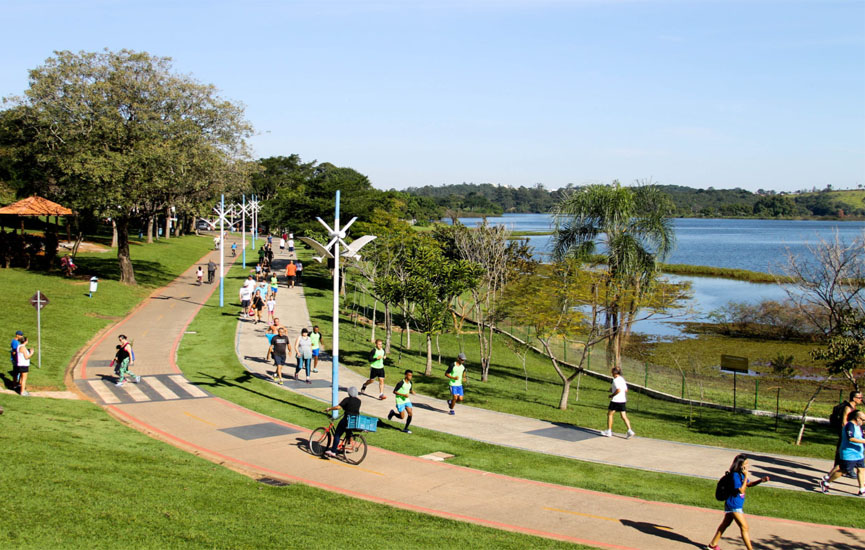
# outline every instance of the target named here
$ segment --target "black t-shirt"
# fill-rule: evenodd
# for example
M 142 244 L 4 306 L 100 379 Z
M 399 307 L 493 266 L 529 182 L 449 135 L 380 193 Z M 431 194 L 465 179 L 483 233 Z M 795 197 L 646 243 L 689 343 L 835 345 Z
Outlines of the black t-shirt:
M 254 308 L 259 309 L 259 310 L 263 308 L 264 304 L 264 303 L 261 297 L 260 293 L 256 292 L 252 301 L 252 304 Z
M 356 415 L 360 414 L 361 401 L 360 398 L 350 396 L 343 399 L 339 404 L 339 405 L 347 415 Z
M 285 357 L 287 350 L 287 346 L 289 342 L 288 337 L 284 336 L 277 335 L 272 338 L 271 342 L 273 346 L 273 355 L 279 355 Z
M 115 356 L 118 363 L 121 363 L 125 359 L 130 358 L 130 354 L 128 350 L 128 346 L 119 346 Z

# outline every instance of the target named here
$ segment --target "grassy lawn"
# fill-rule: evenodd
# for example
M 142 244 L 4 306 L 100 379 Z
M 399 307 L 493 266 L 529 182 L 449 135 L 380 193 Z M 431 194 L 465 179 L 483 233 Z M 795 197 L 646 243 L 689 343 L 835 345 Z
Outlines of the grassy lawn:
M 17 269 L 0 269 L 0 284 L 5 290 L 0 296 L 0 326 L 5 327 L 7 343 L 18 329 L 22 330 L 28 338 L 32 349 L 37 350 L 37 312 L 28 301 L 39 289 L 51 301 L 42 311 L 42 367 L 37 369 L 37 356 L 32 357 L 28 386 L 31 390 L 64 388 L 63 377 L 68 364 L 76 352 L 98 331 L 122 318 L 136 305 L 156 288 L 165 285 L 205 254 L 212 245 L 212 238 L 187 236 L 179 238 L 165 239 L 146 245 L 135 243 L 131 248 L 131 254 L 139 286 L 131 287 L 120 283 L 115 248 L 102 253 L 79 253 L 76 262 L 79 266 L 78 277 L 71 279 L 64 278 L 57 271 L 49 273 Z M 88 299 L 89 279 L 92 274 L 100 278 L 97 292 Z M 7 385 L 11 383 L 7 358 L 1 373 Z
M 412 426 L 414 435 L 407 437 L 397 430 L 385 426 L 368 438 L 372 445 L 415 456 L 440 451 L 456 455 L 450 462 L 469 467 L 520 477 L 648 499 L 712 508 L 719 507 L 714 498 L 714 481 L 607 466 L 490 445 Z M 233 347 L 237 321 L 216 308 L 203 308 L 190 326 L 180 346 L 178 364 L 188 378 L 217 395 L 245 407 L 310 429 L 325 423 L 321 402 L 306 398 L 249 375 L 238 361 Z M 563 413 L 551 406 L 541 390 L 546 386 L 548 393 L 556 393 L 532 374 L 532 393 L 524 394 L 521 377 L 498 368 L 492 379 L 509 380 L 501 386 L 479 384 L 475 372 L 467 390 L 469 401 L 476 406 L 481 400 L 484 406 L 508 402 L 517 414 L 544 413 L 538 415 L 560 421 L 584 423 L 600 428 L 606 406 L 606 389 L 584 381 L 580 404 Z M 858 514 L 839 514 L 837 509 L 847 503 L 821 494 L 762 488 L 749 494 L 748 513 L 814 522 L 865 527 L 865 518 Z M 671 432 L 696 439 L 728 441 L 759 446 L 761 438 L 768 438 L 757 425 L 751 427 L 753 433 L 742 436 L 734 435 L 742 424 L 726 425 L 724 416 L 713 419 L 703 417 L 701 429 L 712 435 L 701 436 L 697 428 L 682 427 L 681 411 L 656 410 L 664 404 L 645 401 L 635 415 L 637 429 L 644 433 L 651 424 L 658 431 Z M 360 364 L 369 344 L 354 339 L 346 321 L 341 346 L 341 358 Z M 330 326 L 324 305 L 316 306 L 327 297 L 323 295 L 309 299 L 310 307 L 315 306 L 314 320 L 328 335 Z M 441 377 L 430 380 L 417 376 L 421 392 L 444 396 L 445 385 Z M 314 281 L 316 268 L 305 262 L 304 279 L 307 293 L 318 294 L 308 283 L 321 284 L 324 280 Z M 230 273 L 229 289 L 239 284 L 243 274 L 238 267 Z M 417 368 L 417 357 L 404 355 L 399 368 L 409 365 Z M 233 299 L 225 309 L 232 313 L 238 308 Z M 782 447 L 787 444 L 779 439 L 774 443 Z M 597 394 L 588 405 L 588 394 Z M 833 449 L 826 443 L 830 457 Z
M 440 335 L 439 343 L 442 353 L 442 363 L 435 362 L 432 376 L 415 375 L 415 388 L 420 393 L 445 399 L 448 393 L 444 370 L 461 349 L 468 355 L 468 380 L 466 404 L 554 422 L 563 422 L 596 429 L 605 428 L 609 383 L 586 376 L 581 377 L 578 392 L 576 379 L 571 390 L 568 409 L 562 412 L 558 407 L 562 389 L 549 360 L 533 352 L 528 353 L 524 372 L 521 359 L 508 347 L 506 337 L 495 337 L 489 382 L 480 382 L 476 334 L 451 335 Z M 737 414 L 705 408 L 694 408 L 651 398 L 635 393 L 630 398 L 629 413 L 637 433 L 642 436 L 761 452 L 826 458 L 833 456 L 835 439 L 826 429 L 820 427 L 808 428 L 803 446 L 794 445 L 799 424 L 782 420 L 776 433 L 774 418 Z M 329 281 L 321 267 L 310 262 L 304 274 L 307 303 L 313 323 L 320 325 L 326 340 L 331 333 L 332 302 Z M 370 328 L 352 324 L 345 315 L 342 323 L 340 358 L 348 367 L 362 374 L 368 373 L 367 357 L 370 347 Z M 400 342 L 401 334 L 395 332 L 393 349 L 388 359 L 391 373 L 409 368 L 421 374 L 425 367 L 425 343 L 422 335 L 412 333 L 412 349 L 408 350 Z M 626 365 L 624 376 L 637 384 L 643 382 L 643 369 Z M 601 361 L 594 361 L 593 369 L 602 370 Z M 739 406 L 749 406 L 747 393 Z M 379 329 L 375 336 L 384 337 L 384 329 Z M 753 389 L 749 399 L 753 406 Z
M 317 548 L 337 546 L 339 540 L 356 549 L 392 548 L 395 529 L 400 532 L 400 545 L 410 548 L 468 547 L 488 549 L 575 548 L 571 545 L 428 516 L 350 498 L 301 485 L 271 487 L 148 437 L 114 420 L 100 408 L 87 402 L 53 400 L 0 395 L 0 402 L 7 411 L 0 418 L 0 445 L 3 449 L 3 487 L 0 510 L 7 523 L 0 532 L 0 547 L 5 548 L 293 548 Z

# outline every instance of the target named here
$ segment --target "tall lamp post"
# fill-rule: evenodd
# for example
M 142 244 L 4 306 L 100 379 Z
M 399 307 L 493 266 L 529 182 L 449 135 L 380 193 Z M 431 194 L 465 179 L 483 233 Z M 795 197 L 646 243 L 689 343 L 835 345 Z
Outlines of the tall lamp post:
M 220 206 L 213 209 L 216 214 L 217 214 L 219 222 L 219 239 L 220 261 L 220 278 L 219 285 L 220 308 L 224 307 L 224 259 L 225 235 L 224 226 L 226 222 L 226 217 L 228 213 L 225 207 L 225 203 L 224 194 L 222 193 Z
M 326 229 L 331 240 L 327 245 L 322 245 L 309 237 L 303 237 L 299 239 L 310 245 L 321 254 L 320 262 L 325 258 L 333 258 L 334 262 L 333 281 L 333 322 L 332 365 L 332 406 L 338 405 L 339 386 L 338 379 L 339 357 L 339 304 L 340 274 L 339 267 L 341 255 L 356 260 L 360 258 L 358 252 L 361 247 L 375 238 L 375 236 L 364 236 L 348 244 L 344 240 L 348 229 L 358 218 L 352 218 L 344 227 L 340 229 L 340 191 L 337 189 L 335 201 L 335 216 L 334 223 L 332 228 L 319 217 L 315 218 Z M 332 414 L 335 419 L 338 413 L 334 410 Z M 341 254 L 341 248 L 346 249 Z

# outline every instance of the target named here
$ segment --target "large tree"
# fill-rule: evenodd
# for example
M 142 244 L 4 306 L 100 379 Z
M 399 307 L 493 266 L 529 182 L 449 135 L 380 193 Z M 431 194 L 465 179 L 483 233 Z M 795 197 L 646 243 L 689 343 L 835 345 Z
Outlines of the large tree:
M 112 218 L 118 233 L 118 256 L 122 282 L 135 284 L 128 239 L 130 222 L 153 214 L 148 209 L 163 209 L 184 198 L 198 202 L 211 200 L 221 191 L 239 188 L 246 176 L 241 160 L 248 157 L 245 140 L 252 128 L 244 118 L 242 106 L 220 98 L 213 86 L 199 83 L 188 76 L 172 72 L 171 59 L 128 50 L 103 52 L 58 52 L 30 73 L 29 87 L 22 98 L 9 98 L 21 116 L 21 125 L 33 139 L 22 145 L 58 179 L 54 198 L 78 210 L 103 218 Z
M 612 185 L 592 185 L 580 188 L 566 194 L 554 209 L 556 228 L 554 236 L 554 256 L 558 259 L 570 258 L 589 259 L 600 247 L 606 275 L 604 282 L 608 302 L 605 306 L 605 325 L 609 332 L 607 360 L 610 365 L 620 365 L 622 347 L 637 313 L 642 306 L 641 297 L 649 291 L 658 271 L 659 261 L 663 260 L 673 247 L 674 235 L 670 219 L 673 209 L 671 200 L 653 184 L 641 184 L 627 188 L 615 180 Z

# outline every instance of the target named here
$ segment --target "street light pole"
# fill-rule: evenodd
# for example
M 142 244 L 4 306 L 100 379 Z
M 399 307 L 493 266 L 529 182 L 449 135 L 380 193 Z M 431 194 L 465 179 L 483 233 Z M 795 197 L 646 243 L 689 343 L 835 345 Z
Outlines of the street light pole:
M 244 271 L 246 268 L 246 206 L 245 193 L 242 199 L 243 203 L 242 208 L 242 264 Z
M 220 300 L 220 308 L 224 307 L 224 260 L 225 238 L 224 226 L 225 218 L 225 203 L 224 194 L 221 194 L 221 201 L 220 224 L 220 280 L 219 284 Z
M 341 253 L 340 244 L 337 240 L 334 244 L 333 307 L 333 315 L 332 370 L 332 406 L 336 406 L 339 401 L 338 397 L 339 385 L 338 381 L 339 369 L 338 353 L 339 349 L 339 280 L 340 274 L 339 269 L 340 251 Z M 341 240 L 345 235 L 340 236 L 340 190 L 336 190 L 335 207 L 335 217 L 333 231 L 335 234 L 335 239 Z M 334 420 L 337 416 L 337 411 L 333 409 L 332 413 Z

